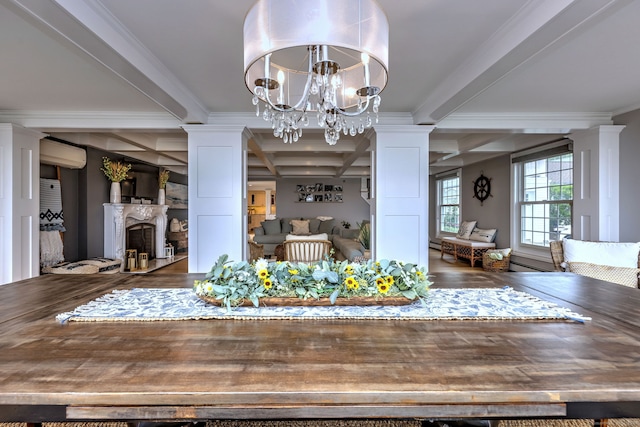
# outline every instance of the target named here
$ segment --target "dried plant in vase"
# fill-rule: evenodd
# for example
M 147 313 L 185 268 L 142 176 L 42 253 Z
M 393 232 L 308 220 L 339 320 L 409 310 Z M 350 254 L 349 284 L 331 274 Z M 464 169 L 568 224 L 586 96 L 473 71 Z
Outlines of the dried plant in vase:
M 166 188 L 166 184 L 169 178 L 170 172 L 171 171 L 166 170 L 162 170 L 159 174 L 159 180 L 158 178 L 159 187 L 160 189 L 164 189 Z
M 129 171 L 132 167 L 131 164 L 126 164 L 122 162 L 118 161 L 115 162 L 110 159 L 106 157 L 103 157 L 103 166 L 101 169 L 104 173 L 107 178 L 112 182 L 120 182 L 126 179 Z

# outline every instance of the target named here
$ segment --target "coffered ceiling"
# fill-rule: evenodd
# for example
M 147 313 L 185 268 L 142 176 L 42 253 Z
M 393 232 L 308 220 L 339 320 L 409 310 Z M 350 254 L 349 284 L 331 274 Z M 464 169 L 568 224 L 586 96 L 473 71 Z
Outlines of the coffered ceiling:
M 369 175 L 369 141 L 361 136 L 343 138 L 333 147 L 325 143 L 321 130 L 306 128 L 300 142 L 284 145 L 255 113 L 242 76 L 242 29 L 244 16 L 255 0 L 135 0 L 0 0 L 0 122 L 19 124 L 80 145 L 93 146 L 182 173 L 187 172 L 187 137 L 182 124 L 239 124 L 251 129 L 249 176 L 255 180 L 277 177 L 357 177 Z M 379 125 L 436 125 L 430 136 L 430 167 L 433 174 L 553 140 L 574 131 L 612 122 L 612 116 L 640 107 L 640 57 L 636 52 L 640 42 L 640 1 L 624 0 L 378 0 L 390 22 L 390 63 L 388 87 L 383 91 Z

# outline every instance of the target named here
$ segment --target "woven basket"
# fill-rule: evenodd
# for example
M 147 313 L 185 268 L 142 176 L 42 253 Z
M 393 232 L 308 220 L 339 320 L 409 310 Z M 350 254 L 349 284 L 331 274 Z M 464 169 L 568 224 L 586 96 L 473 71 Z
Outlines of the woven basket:
M 373 297 L 361 297 L 337 298 L 334 304 L 331 303 L 329 298 L 312 299 L 303 299 L 295 297 L 264 297 L 259 300 L 261 306 L 357 306 L 397 306 L 410 304 L 416 301 L 403 297 L 397 297 L 392 297 L 377 298 Z M 202 300 L 210 304 L 218 306 L 222 305 L 221 300 L 204 295 L 196 295 Z M 240 306 L 253 306 L 252 302 L 244 299 Z
M 504 272 L 509 271 L 510 261 L 510 255 L 504 256 L 502 260 L 498 260 L 490 258 L 489 253 L 485 252 L 483 255 L 483 270 L 491 272 Z

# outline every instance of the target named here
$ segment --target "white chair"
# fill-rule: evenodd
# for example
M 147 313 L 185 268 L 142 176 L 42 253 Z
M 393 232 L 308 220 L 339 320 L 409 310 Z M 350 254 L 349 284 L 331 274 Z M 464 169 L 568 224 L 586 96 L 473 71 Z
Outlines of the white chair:
M 330 241 L 326 240 L 293 240 L 284 242 L 284 261 L 310 263 L 317 262 L 322 260 L 329 255 L 332 246 Z

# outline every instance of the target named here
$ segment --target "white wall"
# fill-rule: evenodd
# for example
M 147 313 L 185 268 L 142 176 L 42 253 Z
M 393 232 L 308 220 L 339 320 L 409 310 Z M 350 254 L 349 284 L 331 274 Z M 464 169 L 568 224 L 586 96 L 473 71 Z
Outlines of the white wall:
M 208 125 L 190 125 L 184 127 L 188 134 L 189 168 L 189 272 L 193 273 L 209 271 L 219 256 L 225 254 L 229 255 L 230 259 L 240 260 L 245 258 L 247 234 L 246 183 L 246 145 L 247 137 L 244 127 L 238 126 Z
M 40 140 L 44 134 L 10 124 L 0 124 L 0 284 L 31 278 L 39 275 L 39 158 Z
M 428 267 L 428 252 L 429 232 L 428 227 L 429 209 L 429 134 L 433 128 L 429 126 L 377 126 L 373 135 L 371 134 L 373 163 L 372 174 L 372 240 L 373 258 L 378 259 L 397 259 L 422 265 Z

